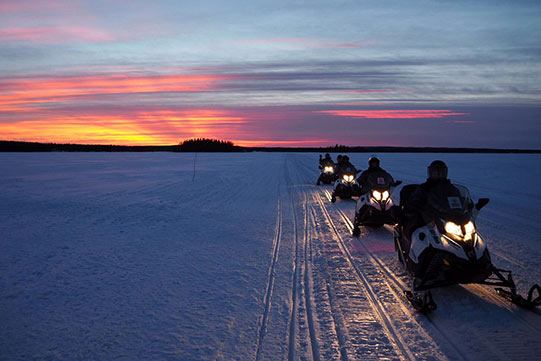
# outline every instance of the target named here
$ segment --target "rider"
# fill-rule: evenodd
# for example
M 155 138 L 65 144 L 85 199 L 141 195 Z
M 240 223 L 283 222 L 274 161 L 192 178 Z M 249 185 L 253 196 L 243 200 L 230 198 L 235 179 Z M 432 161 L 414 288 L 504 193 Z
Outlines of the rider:
M 369 168 L 361 173 L 361 174 L 357 180 L 361 188 L 361 193 L 363 194 L 368 193 L 371 189 L 373 185 L 385 185 L 395 183 L 391 175 L 380 167 L 380 160 L 377 156 L 373 156 L 368 159 Z
M 332 158 L 329 153 L 326 153 L 324 158 L 322 158 L 321 154 L 319 157 L 319 162 L 322 167 L 329 166 L 334 166 L 334 162 L 332 159 Z
M 428 199 L 431 194 L 440 194 L 453 187 L 450 181 L 447 177 L 448 173 L 447 165 L 442 160 L 435 160 L 428 166 L 427 171 L 428 178 L 425 182 L 417 186 L 417 187 L 405 203 L 404 212 L 404 232 L 409 237 L 414 230 L 419 227 L 420 223 L 424 221 L 423 214 L 427 207 Z
M 349 158 L 347 155 L 343 155 L 340 159 L 337 165 L 337 176 L 340 177 L 344 174 L 350 174 L 348 173 L 356 174 L 356 168 L 349 162 Z

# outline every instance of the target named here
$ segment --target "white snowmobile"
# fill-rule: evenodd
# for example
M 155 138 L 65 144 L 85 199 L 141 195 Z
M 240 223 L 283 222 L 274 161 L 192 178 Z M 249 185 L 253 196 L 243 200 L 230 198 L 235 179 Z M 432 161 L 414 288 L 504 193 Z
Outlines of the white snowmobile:
M 394 239 L 399 261 L 403 264 L 412 279 L 412 288 L 403 293 L 417 311 L 428 312 L 435 309 L 436 305 L 429 290 L 432 288 L 457 284 L 478 283 L 497 287 L 495 292 L 521 307 L 532 308 L 541 305 L 541 287 L 537 284 L 531 287 L 527 299 L 518 294 L 510 271 L 498 269 L 493 265 L 485 241 L 478 232 L 475 222 L 478 213 L 490 200 L 486 198 L 481 199 L 474 205 L 467 187 L 454 185 L 449 182 L 443 187 L 438 188 L 438 192 L 433 192 L 428 196 L 426 209 L 420 217 L 408 219 L 407 212 L 403 213 L 408 204 L 408 200 L 418 185 L 404 186 L 400 193 L 400 205 L 402 212 L 399 223 L 394 226 Z M 533 298 L 536 290 L 538 296 Z
M 334 184 L 334 188 L 331 197 L 331 202 L 335 202 L 337 196 L 343 199 L 348 199 L 354 196 L 360 196 L 360 187 L 356 179 L 356 176 L 359 171 L 347 166 L 348 169 L 341 173 L 340 177 L 336 180 Z
M 316 184 L 319 185 L 322 183 L 327 184 L 331 184 L 332 182 L 336 180 L 335 165 L 333 164 L 326 164 L 322 165 L 318 165 L 321 172 L 319 176 Z
M 396 187 L 402 183 L 401 181 L 394 182 L 392 178 L 387 173 L 381 174 L 376 173 L 369 176 L 366 183 L 367 187 L 367 192 L 359 197 L 357 201 L 354 221 L 353 236 L 360 236 L 360 231 L 359 226 L 364 225 L 375 227 L 380 227 L 384 224 L 396 224 L 396 219 L 395 214 L 397 213 L 398 203 L 393 194 Z

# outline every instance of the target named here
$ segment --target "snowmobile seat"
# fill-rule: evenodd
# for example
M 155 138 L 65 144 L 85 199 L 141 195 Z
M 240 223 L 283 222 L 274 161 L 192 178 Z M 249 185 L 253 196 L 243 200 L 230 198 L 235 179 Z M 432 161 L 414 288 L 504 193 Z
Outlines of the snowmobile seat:
M 400 208 L 402 208 L 403 209 L 406 204 L 408 200 L 419 185 L 417 184 L 408 184 L 410 185 L 406 185 L 401 189 L 400 194 L 400 204 L 399 202 Z

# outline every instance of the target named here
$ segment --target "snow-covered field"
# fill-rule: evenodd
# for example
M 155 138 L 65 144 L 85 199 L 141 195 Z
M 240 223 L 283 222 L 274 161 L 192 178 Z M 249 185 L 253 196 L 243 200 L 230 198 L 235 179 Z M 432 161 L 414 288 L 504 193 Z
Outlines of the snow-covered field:
M 317 187 L 317 154 L 292 153 L 198 154 L 194 165 L 194 154 L 154 153 L 2 153 L 0 157 L 0 360 L 441 360 L 532 360 L 541 358 L 541 310 L 526 311 L 509 304 L 482 286 L 453 286 L 432 292 L 439 308 L 427 317 L 411 310 L 399 290 L 408 281 L 397 261 L 390 229 L 363 229 L 359 240 L 350 235 L 350 221 L 354 213 L 354 201 L 328 202 L 330 186 Z M 381 154 L 382 166 L 406 184 L 425 180 L 427 163 L 437 158 L 447 162 L 451 180 L 468 186 L 474 198 L 492 198 L 478 218 L 478 228 L 487 240 L 495 265 L 512 270 L 522 293 L 534 282 L 541 282 L 541 238 L 538 228 L 541 215 L 541 155 L 427 154 Z M 368 154 L 351 154 L 352 162 L 365 169 Z

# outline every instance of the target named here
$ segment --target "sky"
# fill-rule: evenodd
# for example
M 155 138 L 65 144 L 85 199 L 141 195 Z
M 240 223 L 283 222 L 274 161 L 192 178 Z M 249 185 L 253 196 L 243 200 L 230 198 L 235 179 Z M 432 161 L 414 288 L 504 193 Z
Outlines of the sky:
M 326 0 L 221 1 L 57 0 L 1 0 L 0 5 L 0 139 L 66 143 L 152 145 L 167 145 L 198 137 L 226 139 L 243 146 L 327 146 L 331 145 L 473 147 L 541 149 L 541 1 L 460 0 L 358 1 Z

